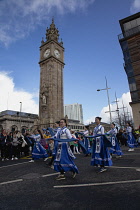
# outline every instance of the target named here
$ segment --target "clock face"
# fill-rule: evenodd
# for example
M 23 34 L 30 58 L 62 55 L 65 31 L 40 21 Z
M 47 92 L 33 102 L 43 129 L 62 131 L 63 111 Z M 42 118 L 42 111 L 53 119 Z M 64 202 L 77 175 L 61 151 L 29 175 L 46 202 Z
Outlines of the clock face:
M 47 58 L 48 57 L 50 53 L 50 49 L 47 49 L 44 53 L 44 58 Z
M 58 50 L 56 48 L 54 51 L 54 55 L 58 58 L 60 58 L 60 54 Z

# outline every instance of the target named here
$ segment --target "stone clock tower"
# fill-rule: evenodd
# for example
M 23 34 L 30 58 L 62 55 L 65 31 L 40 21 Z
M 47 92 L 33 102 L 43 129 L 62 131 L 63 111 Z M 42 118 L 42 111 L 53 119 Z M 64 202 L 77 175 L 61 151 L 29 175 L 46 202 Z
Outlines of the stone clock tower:
M 63 41 L 59 42 L 59 32 L 57 28 L 55 26 L 53 18 L 51 23 L 50 28 L 47 28 L 46 33 L 46 41 L 42 40 L 40 48 L 40 59 L 39 63 L 40 67 L 40 83 L 39 104 L 39 123 L 41 128 L 45 127 L 52 127 L 55 121 L 59 120 L 64 116 L 63 109 L 63 78 L 64 56 L 64 52 Z

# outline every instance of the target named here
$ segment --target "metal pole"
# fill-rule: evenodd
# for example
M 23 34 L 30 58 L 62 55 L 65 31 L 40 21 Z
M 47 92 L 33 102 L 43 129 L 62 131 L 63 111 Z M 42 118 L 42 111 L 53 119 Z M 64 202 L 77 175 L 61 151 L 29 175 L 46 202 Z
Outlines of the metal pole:
M 118 101 L 117 100 L 116 91 L 115 93 L 115 97 L 117 109 L 118 111 L 117 110 L 118 116 L 118 118 L 120 126 L 121 128 L 121 121 L 119 113 Z
M 111 109 L 110 104 L 109 94 L 108 89 L 107 80 L 105 76 L 106 84 L 107 95 L 109 108 L 110 119 L 110 123 L 112 123 Z
M 22 102 L 20 102 L 20 132 L 21 130 L 21 116 L 22 106 Z
M 124 116 L 124 123 L 126 127 L 126 119 L 125 110 L 124 109 L 127 107 L 124 107 L 124 104 L 122 100 L 123 108 Z

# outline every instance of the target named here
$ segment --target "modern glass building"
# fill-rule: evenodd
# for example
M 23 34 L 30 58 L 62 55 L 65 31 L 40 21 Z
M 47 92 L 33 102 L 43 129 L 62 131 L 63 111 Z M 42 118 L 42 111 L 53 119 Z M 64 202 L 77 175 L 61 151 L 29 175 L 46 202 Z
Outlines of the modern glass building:
M 132 108 L 134 123 L 135 128 L 138 128 L 140 124 L 140 12 L 125 18 L 119 21 L 121 28 L 122 32 L 123 33 L 118 36 L 120 44 L 122 49 L 124 60 L 124 67 L 128 80 L 131 97 L 132 102 L 130 102 L 130 104 Z
M 82 105 L 81 104 L 75 103 L 76 104 L 72 104 L 66 105 L 64 107 L 64 116 L 66 116 L 67 115 L 69 119 L 78 120 L 81 122 L 79 123 L 83 123 L 83 112 Z

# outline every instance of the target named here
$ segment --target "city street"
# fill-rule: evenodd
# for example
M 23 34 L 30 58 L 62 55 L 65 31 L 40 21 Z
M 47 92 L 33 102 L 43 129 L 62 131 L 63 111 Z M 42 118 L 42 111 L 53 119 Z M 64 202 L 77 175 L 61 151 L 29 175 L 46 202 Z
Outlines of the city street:
M 39 160 L 33 163 L 29 163 L 30 159 L 26 158 L 18 160 L 0 162 L 0 210 L 51 210 L 59 209 L 66 210 L 72 209 L 77 210 L 98 210 L 102 209 L 106 210 L 110 209 L 117 210 L 136 210 L 140 209 L 140 148 L 136 148 L 134 152 L 128 152 L 128 147 L 122 147 L 124 154 L 121 158 L 113 157 L 113 166 L 103 173 L 98 173 L 99 168 L 90 166 L 90 161 L 91 157 L 86 157 L 82 154 L 77 154 L 75 162 L 79 170 L 79 174 L 73 179 L 70 173 L 66 173 L 66 180 L 57 181 L 55 179 L 58 174 L 52 169 L 48 167 L 46 162 Z

